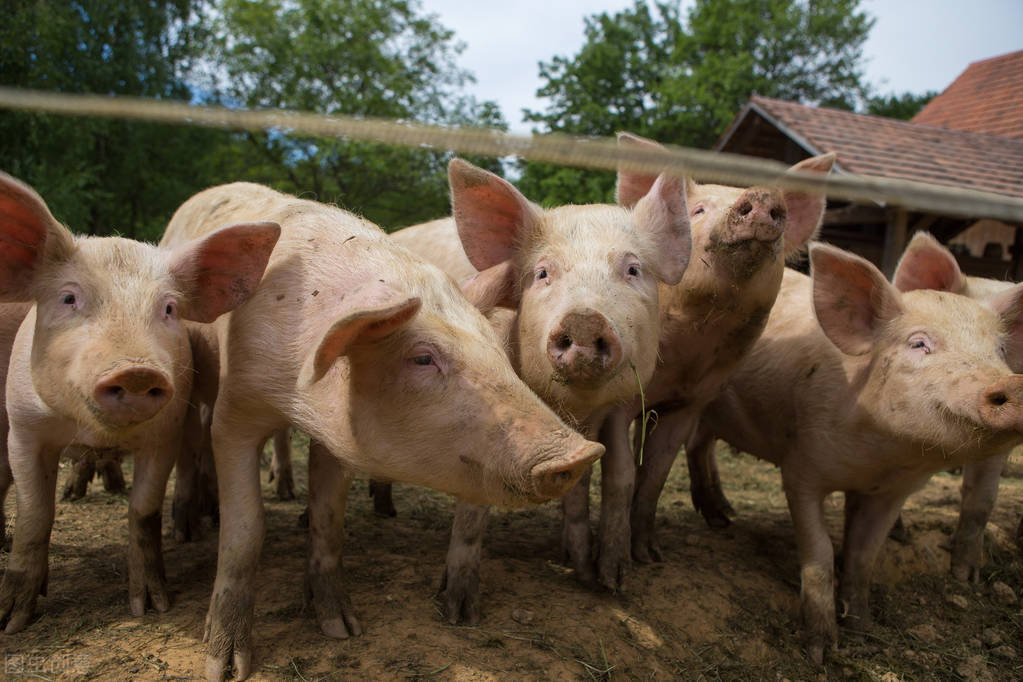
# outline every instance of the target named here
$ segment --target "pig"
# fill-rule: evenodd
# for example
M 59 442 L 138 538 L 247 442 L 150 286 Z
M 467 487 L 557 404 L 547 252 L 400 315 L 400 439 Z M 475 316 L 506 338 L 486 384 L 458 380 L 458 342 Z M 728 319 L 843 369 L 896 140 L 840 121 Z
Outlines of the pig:
M 616 558 L 605 566 L 599 580 L 610 589 L 620 589 L 630 558 L 644 564 L 662 559 L 655 535 L 656 503 L 680 447 L 692 438 L 702 409 L 716 396 L 727 379 L 761 334 L 780 286 L 786 258 L 800 252 L 819 229 L 825 206 L 824 196 L 762 187 L 741 188 L 688 182 L 686 190 L 692 223 L 694 260 L 679 284 L 662 288 L 660 356 L 652 381 L 644 385 L 645 407 L 656 413 L 656 420 L 650 419 L 641 454 L 642 420 L 636 425 L 636 457 L 640 466 L 623 469 L 619 488 L 631 488 L 635 476 L 635 491 L 629 503 L 609 508 L 614 517 L 606 522 L 621 529 L 612 548 L 601 547 L 601 555 Z M 640 415 L 642 405 L 638 399 L 610 414 L 605 425 L 603 442 L 609 453 L 629 452 L 628 425 Z M 717 479 L 714 469 L 693 475 L 694 505 L 717 524 L 728 522 L 719 500 L 699 494 L 703 479 Z M 620 178 L 617 191 L 619 204 L 631 206 L 653 182 L 652 176 L 632 175 Z M 790 170 L 827 174 L 835 163 L 835 154 L 825 154 L 800 161 Z M 618 144 L 659 148 L 656 142 L 621 133 Z
M 127 490 L 122 469 L 123 452 L 116 449 L 97 450 L 87 449 L 74 457 L 72 471 L 65 483 L 62 493 L 62 501 L 82 499 L 87 493 L 89 484 L 98 474 L 103 482 L 104 488 L 107 492 L 115 494 L 125 494 Z
M 191 244 L 170 251 L 124 238 L 76 237 L 54 218 L 36 191 L 7 175 L 0 175 L 0 296 L 7 302 L 32 303 L 12 344 L 4 401 L 9 423 L 7 452 L 17 492 L 17 516 L 12 549 L 0 587 L 0 616 L 9 634 L 25 627 L 46 584 L 48 545 L 53 521 L 58 458 L 63 448 L 117 448 L 133 454 L 135 465 L 128 512 L 129 537 L 128 552 L 129 602 L 133 615 L 141 616 L 148 598 L 158 612 L 168 608 L 161 544 L 161 509 L 166 480 L 175 458 L 192 381 L 192 359 L 183 320 L 211 321 L 240 302 L 256 287 L 279 232 L 278 225 L 262 222 L 224 227 Z
M 562 496 L 603 452 L 603 447 L 573 432 L 515 376 L 497 334 L 478 309 L 491 309 L 507 291 L 508 269 L 501 264 L 487 270 L 461 291 L 451 278 L 390 240 L 378 227 L 338 208 L 292 197 L 255 184 L 237 183 L 208 189 L 187 200 L 174 215 L 163 238 L 167 246 L 196 240 L 224 221 L 274 220 L 283 230 L 260 287 L 247 302 L 214 323 L 221 372 L 211 426 L 220 508 L 219 563 L 204 635 L 208 648 L 206 676 L 218 680 L 231 662 L 239 679 L 251 672 L 254 577 L 265 523 L 258 475 L 261 445 L 274 433 L 291 425 L 309 434 L 309 553 L 305 584 L 322 632 L 337 639 L 362 633 L 342 583 L 343 518 L 348 487 L 356 469 L 382 478 L 407 481 L 448 492 L 477 504 L 519 506 Z
M 0 302 L 0 385 L 6 385 L 11 349 L 19 327 L 31 308 L 29 303 L 18 303 Z M 5 501 L 10 487 L 13 482 L 13 477 L 8 460 L 7 447 L 8 418 L 5 406 L 0 406 L 0 456 L 0 542 L 6 544 L 9 538 L 6 530 Z
M 457 159 L 448 166 L 454 217 L 400 230 L 391 237 L 458 278 L 475 277 L 493 267 L 508 266 L 507 309 L 490 317 L 506 341 L 514 370 L 555 411 L 587 437 L 596 437 L 605 414 L 617 403 L 631 399 L 653 371 L 659 334 L 658 287 L 679 282 L 687 266 L 691 245 L 683 179 L 659 176 L 632 210 L 610 205 L 565 206 L 546 210 L 530 202 L 506 180 Z M 449 621 L 477 623 L 480 618 L 478 580 L 480 556 L 487 509 L 462 502 L 457 507 L 440 595 Z M 564 501 L 563 549 L 578 578 L 586 583 L 593 583 L 589 520 L 589 476 L 587 472 Z M 602 499 L 609 504 L 624 492 L 605 487 Z M 602 470 L 630 465 L 603 459 Z
M 968 461 L 963 467 L 961 510 L 957 526 L 952 538 L 950 571 L 958 580 L 979 582 L 983 551 L 984 530 L 996 502 L 999 480 L 1011 450 L 1007 450 L 986 460 Z M 917 232 L 909 243 L 894 273 L 893 282 L 896 288 L 903 292 L 919 289 L 932 289 L 960 294 L 981 302 L 992 301 L 1014 287 L 1014 283 L 991 279 L 967 276 L 962 273 L 954 256 L 929 233 Z M 1008 357 L 1009 366 L 1016 373 L 1023 371 L 1023 364 L 1013 357 Z
M 842 579 L 838 591 L 844 617 L 863 630 L 870 624 L 868 593 L 874 561 L 906 497 L 937 471 L 994 456 L 1023 439 L 1023 377 L 1009 368 L 1023 357 L 1023 286 L 1014 287 L 984 305 L 961 295 L 930 290 L 899 292 L 869 261 L 831 246 L 815 243 L 810 250 L 812 278 L 788 268 L 763 334 L 701 416 L 693 448 L 713 448 L 715 437 L 779 466 L 796 536 L 801 570 L 802 637 L 810 658 L 820 665 L 827 647 L 837 641 L 833 548 L 824 522 L 823 501 L 830 492 L 843 491 L 846 497 Z

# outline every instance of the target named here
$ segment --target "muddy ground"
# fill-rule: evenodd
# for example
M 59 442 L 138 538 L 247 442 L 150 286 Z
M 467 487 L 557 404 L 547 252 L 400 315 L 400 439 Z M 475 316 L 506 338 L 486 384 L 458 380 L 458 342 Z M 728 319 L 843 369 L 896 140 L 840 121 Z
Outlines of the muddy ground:
M 305 499 L 305 465 L 299 449 L 297 468 L 299 500 L 278 503 L 269 484 L 264 487 L 268 527 L 258 581 L 253 679 L 377 679 L 504 680 L 615 678 L 624 679 L 860 679 L 864 680 L 1023 679 L 1023 605 L 999 601 L 990 587 L 998 580 L 1023 594 L 1023 554 L 1011 538 L 1023 507 L 1023 458 L 1015 455 L 987 533 L 988 556 L 980 585 L 962 585 L 947 575 L 948 553 L 944 546 L 957 518 L 959 477 L 942 473 L 910 500 L 905 514 L 910 543 L 887 541 L 871 598 L 877 625 L 867 635 L 843 631 L 841 645 L 820 669 L 805 662 L 797 639 L 798 575 L 795 546 L 778 472 L 771 466 L 721 448 L 722 478 L 739 518 L 725 531 L 710 530 L 691 507 L 684 467 L 677 467 L 661 501 L 659 531 L 665 562 L 632 568 L 624 595 L 596 594 L 578 585 L 559 561 L 559 511 L 557 505 L 492 515 L 481 574 L 484 616 L 479 628 L 445 624 L 433 597 L 439 583 L 452 513 L 450 497 L 406 486 L 395 486 L 396 519 L 374 517 L 365 480 L 359 480 L 350 498 L 346 560 L 349 591 L 366 634 L 341 642 L 323 637 L 301 599 L 305 535 L 297 524 Z M 36 620 L 17 636 L 0 635 L 4 677 L 42 679 L 197 679 L 202 670 L 202 625 L 215 573 L 216 532 L 197 543 L 181 544 L 165 538 L 166 564 L 174 604 L 167 614 L 128 615 L 124 558 L 127 530 L 125 497 L 105 493 L 97 482 L 84 500 L 58 503 L 51 547 L 49 593 L 39 601 Z M 832 537 L 837 540 L 841 526 L 839 498 L 830 501 Z M 169 495 L 163 528 L 169 530 Z M 13 517 L 13 493 L 6 506 Z

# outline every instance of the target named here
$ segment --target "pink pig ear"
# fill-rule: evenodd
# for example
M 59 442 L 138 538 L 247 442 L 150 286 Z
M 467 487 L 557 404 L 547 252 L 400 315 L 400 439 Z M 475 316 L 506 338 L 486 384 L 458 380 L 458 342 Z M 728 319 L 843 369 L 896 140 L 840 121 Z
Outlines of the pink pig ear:
M 850 355 L 861 355 L 870 352 L 880 327 L 903 312 L 899 293 L 873 264 L 856 255 L 828 245 L 816 244 L 811 247 L 810 255 L 813 281 L 813 301 L 815 313 L 825 335 L 843 352 Z
M 633 223 L 637 232 L 647 238 L 651 243 L 659 276 L 666 284 L 675 285 L 681 280 L 688 265 L 692 248 L 691 228 L 686 198 L 686 180 L 662 174 L 656 180 L 648 193 L 636 205 L 633 215 Z
M 46 260 L 59 261 L 66 260 L 74 250 L 74 239 L 70 231 L 55 219 L 40 196 L 31 188 L 7 174 L 0 173 L 0 301 L 27 301 L 31 299 L 32 282 L 38 267 Z
M 783 195 L 786 207 L 787 219 L 784 237 L 785 253 L 789 255 L 803 248 L 815 236 L 821 225 L 826 205 L 826 197 L 823 195 L 787 190 Z M 788 170 L 829 174 L 837 158 L 833 152 L 803 160 L 793 166 Z
M 1014 372 L 1018 372 L 1023 364 L 1023 284 L 1019 284 L 999 294 L 990 301 L 990 306 L 1000 315 L 1006 335 L 1005 350 L 1007 363 Z
M 518 277 L 518 272 L 510 260 L 487 269 L 461 281 L 459 285 L 466 298 L 481 312 L 485 314 L 496 307 L 518 308 L 520 297 Z
M 358 288 L 344 297 L 336 317 L 322 338 L 312 358 L 312 367 L 306 372 L 310 382 L 315 382 L 323 377 L 339 357 L 348 354 L 355 344 L 373 342 L 393 333 L 411 321 L 421 307 L 421 299 L 401 292 L 382 282 L 375 281 Z
M 460 159 L 453 159 L 449 165 L 449 181 L 451 190 L 453 213 L 459 236 L 468 259 L 476 269 L 482 271 L 509 259 L 534 230 L 542 210 L 527 199 L 513 186 L 504 179 Z
M 619 169 L 617 176 L 616 195 L 616 201 L 618 205 L 627 208 L 631 208 L 651 190 L 658 176 L 654 174 L 646 174 Z M 617 143 L 620 148 L 642 148 L 664 150 L 662 145 L 654 141 L 626 132 L 619 132 L 617 136 Z
M 965 289 L 966 280 L 955 258 L 949 250 L 942 245 L 932 236 L 925 232 L 917 232 L 909 243 L 897 266 L 893 280 L 895 287 L 902 292 L 920 289 L 930 289 L 962 294 Z
M 188 243 L 172 251 L 170 269 L 183 293 L 180 315 L 185 319 L 206 323 L 210 322 L 244 302 L 258 286 L 280 234 L 280 225 L 270 222 L 239 224 L 221 228 L 200 239 Z

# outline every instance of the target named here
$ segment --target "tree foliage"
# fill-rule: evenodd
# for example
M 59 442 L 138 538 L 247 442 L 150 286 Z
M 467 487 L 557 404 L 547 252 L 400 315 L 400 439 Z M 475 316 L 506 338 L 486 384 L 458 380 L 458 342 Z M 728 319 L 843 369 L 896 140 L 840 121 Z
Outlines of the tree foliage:
M 752 93 L 811 104 L 856 108 L 868 95 L 861 69 L 862 48 L 874 21 L 859 9 L 859 0 L 697 0 L 683 19 L 679 0 L 652 3 L 637 0 L 633 6 L 612 15 L 604 13 L 587 18 L 584 45 L 574 58 L 558 57 L 540 65 L 540 75 L 546 82 L 537 92 L 551 101 L 543 112 L 526 111 L 526 119 L 538 124 L 537 132 L 560 132 L 588 135 L 609 135 L 624 129 L 666 142 L 709 148 Z M 538 164 L 526 164 L 520 184 L 527 194 L 545 203 L 609 200 L 614 176 L 605 174 L 600 181 L 572 189 L 576 171 Z
M 866 113 L 884 117 L 905 120 L 910 120 L 932 99 L 939 93 L 933 91 L 929 91 L 922 94 L 916 94 L 909 92 L 898 94 L 883 95 L 871 97 L 868 101 L 866 107 Z
M 0 168 L 35 186 L 56 216 L 74 229 L 95 234 L 119 233 L 142 238 L 157 238 L 172 210 L 193 191 L 202 170 L 194 165 L 194 150 L 207 148 L 221 134 L 201 129 L 0 111 Z M 117 3 L 94 0 L 3 0 L 0 27 L 0 84 L 66 92 L 135 95 L 162 98 L 189 98 L 185 77 L 192 61 L 201 54 L 206 35 L 200 25 L 199 0 L 152 0 L 141 3 Z
M 282 108 L 443 124 L 506 127 L 495 102 L 478 103 L 462 93 L 472 76 L 454 63 L 461 48 L 450 32 L 430 17 L 418 15 L 415 4 L 405 0 L 222 0 L 217 59 L 226 72 L 225 100 L 251 108 Z M 244 135 L 244 144 L 224 160 L 224 172 L 245 172 L 246 177 L 360 212 L 382 226 L 395 227 L 445 215 L 449 212 L 446 164 L 449 154 L 351 141 L 315 139 L 274 133 Z M 496 162 L 479 160 L 497 170 Z

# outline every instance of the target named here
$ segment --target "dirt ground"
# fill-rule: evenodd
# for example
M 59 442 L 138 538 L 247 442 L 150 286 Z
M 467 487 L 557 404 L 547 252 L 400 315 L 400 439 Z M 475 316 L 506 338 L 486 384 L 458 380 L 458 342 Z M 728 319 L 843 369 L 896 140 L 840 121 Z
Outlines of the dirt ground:
M 987 534 L 988 557 L 979 586 L 962 585 L 949 576 L 946 540 L 957 519 L 959 477 L 942 473 L 911 499 L 904 514 L 910 537 L 908 544 L 888 540 L 871 595 L 876 624 L 868 634 L 842 632 L 842 643 L 821 669 L 808 664 L 800 650 L 797 635 L 799 585 L 795 545 L 778 473 L 772 466 L 721 448 L 721 475 L 738 517 L 728 530 L 712 531 L 692 509 L 684 467 L 678 465 L 661 500 L 659 531 L 665 562 L 632 568 L 625 594 L 596 594 L 578 585 L 559 561 L 559 510 L 556 505 L 491 515 L 481 573 L 484 613 L 480 627 L 451 626 L 443 622 L 433 598 L 441 575 L 453 506 L 447 495 L 395 485 L 396 519 L 374 516 L 365 480 L 358 480 L 350 498 L 345 556 L 349 591 L 366 634 L 340 642 L 320 635 L 310 609 L 302 608 L 302 580 L 305 534 L 298 526 L 306 491 L 303 449 L 297 452 L 298 501 L 277 502 L 269 484 L 264 489 L 268 527 L 258 581 L 253 679 L 364 679 L 515 680 L 611 678 L 630 679 L 845 679 L 864 680 L 1023 679 L 1023 604 L 1006 605 L 990 588 L 998 580 L 1023 594 L 1023 554 L 1011 538 L 1023 507 L 1023 458 L 1014 457 Z M 216 532 L 197 543 L 180 544 L 165 538 L 165 555 L 173 606 L 165 615 L 129 616 L 124 559 L 127 530 L 125 497 L 106 494 L 97 481 L 83 500 L 59 503 L 51 542 L 49 594 L 39 600 L 36 619 L 21 634 L 0 637 L 4 677 L 42 679 L 196 679 L 203 663 L 201 633 L 215 572 Z M 841 528 L 840 499 L 830 501 L 832 537 L 837 541 Z M 169 531 L 169 494 L 163 524 Z M 13 493 L 6 506 L 13 517 Z

